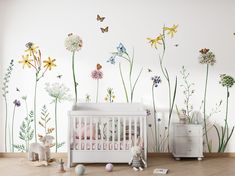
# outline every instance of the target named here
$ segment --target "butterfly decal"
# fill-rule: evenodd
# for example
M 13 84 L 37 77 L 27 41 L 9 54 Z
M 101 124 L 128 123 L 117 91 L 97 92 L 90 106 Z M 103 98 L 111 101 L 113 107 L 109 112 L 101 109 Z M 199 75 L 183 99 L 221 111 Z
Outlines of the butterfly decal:
M 99 70 L 102 68 L 102 64 L 101 66 L 99 63 L 96 65 L 96 69 Z
M 100 28 L 102 33 L 108 32 L 108 28 L 110 28 L 108 26 L 104 28 Z
M 205 54 L 210 50 L 206 48 L 202 49 L 199 51 L 201 54 Z
M 64 75 L 58 75 L 57 78 L 62 79 L 60 78 Z
M 101 17 L 98 13 L 97 16 L 96 20 L 102 22 L 104 21 L 105 17 Z

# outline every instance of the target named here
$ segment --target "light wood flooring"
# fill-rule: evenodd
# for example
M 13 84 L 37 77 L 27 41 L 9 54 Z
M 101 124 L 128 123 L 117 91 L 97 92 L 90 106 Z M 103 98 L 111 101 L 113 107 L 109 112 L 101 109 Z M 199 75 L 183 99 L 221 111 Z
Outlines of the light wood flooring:
M 235 158 L 225 158 L 221 157 L 217 158 L 208 157 L 210 158 L 205 158 L 201 161 L 197 161 L 196 159 L 189 159 L 177 161 L 170 157 L 149 157 L 148 163 L 148 167 L 143 171 L 139 172 L 133 171 L 131 167 L 126 164 L 114 164 L 114 171 L 109 173 L 104 170 L 104 164 L 85 164 L 86 172 L 85 176 L 134 176 L 132 175 L 145 176 L 152 175 L 154 168 L 168 168 L 170 172 L 166 175 L 173 176 L 235 176 Z M 0 158 L 0 175 L 3 176 L 75 176 L 74 167 L 69 169 L 65 167 L 67 172 L 62 174 L 63 173 L 57 173 L 58 168 L 58 164 L 54 163 L 46 167 L 37 167 L 33 166 L 31 162 L 24 158 Z

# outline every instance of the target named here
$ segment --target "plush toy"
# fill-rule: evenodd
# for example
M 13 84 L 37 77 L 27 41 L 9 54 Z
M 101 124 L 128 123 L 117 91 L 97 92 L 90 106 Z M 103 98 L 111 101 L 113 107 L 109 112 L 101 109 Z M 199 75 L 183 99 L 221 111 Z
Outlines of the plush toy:
M 50 148 L 54 139 L 54 137 L 49 135 L 44 135 L 46 136 L 39 136 L 39 141 L 43 143 L 39 144 L 41 143 L 34 143 L 30 144 L 28 155 L 28 159 L 31 161 L 34 161 L 39 160 L 39 162 L 46 161 L 47 163 L 50 159 Z
M 146 168 L 146 163 L 142 157 L 142 147 L 141 142 L 139 137 L 138 136 L 136 144 L 135 143 L 135 146 L 132 138 L 132 144 L 131 151 L 132 157 L 129 163 L 129 165 L 132 165 L 133 170 L 138 171 L 142 171 L 145 166 Z

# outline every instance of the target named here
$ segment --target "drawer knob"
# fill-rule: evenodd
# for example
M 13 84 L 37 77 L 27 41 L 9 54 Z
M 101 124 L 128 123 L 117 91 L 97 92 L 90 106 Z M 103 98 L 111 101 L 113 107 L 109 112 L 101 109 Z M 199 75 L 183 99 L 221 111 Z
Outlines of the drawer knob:
M 191 133 L 191 130 L 187 131 L 190 133 Z

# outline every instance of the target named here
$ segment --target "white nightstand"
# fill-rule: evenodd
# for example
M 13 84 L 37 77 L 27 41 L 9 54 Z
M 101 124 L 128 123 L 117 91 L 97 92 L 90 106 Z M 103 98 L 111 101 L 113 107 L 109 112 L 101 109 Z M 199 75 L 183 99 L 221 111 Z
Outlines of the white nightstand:
M 197 160 L 202 160 L 203 154 L 203 134 L 202 125 L 192 124 L 187 124 L 173 123 L 173 156 L 174 156 L 176 160 L 180 160 L 180 158 L 185 157 L 194 157 L 199 159 Z

